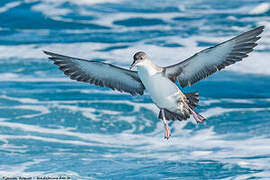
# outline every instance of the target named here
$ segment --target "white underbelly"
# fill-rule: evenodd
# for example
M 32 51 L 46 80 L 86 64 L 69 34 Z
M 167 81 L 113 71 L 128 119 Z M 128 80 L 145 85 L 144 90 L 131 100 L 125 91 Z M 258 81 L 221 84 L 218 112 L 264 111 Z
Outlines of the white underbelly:
M 177 102 L 176 100 L 179 95 L 179 89 L 175 84 L 165 77 L 164 77 L 160 74 L 155 74 L 155 75 L 143 77 L 140 77 L 146 89 L 149 93 L 152 99 L 157 106 L 161 108 L 172 109 L 177 109 Z

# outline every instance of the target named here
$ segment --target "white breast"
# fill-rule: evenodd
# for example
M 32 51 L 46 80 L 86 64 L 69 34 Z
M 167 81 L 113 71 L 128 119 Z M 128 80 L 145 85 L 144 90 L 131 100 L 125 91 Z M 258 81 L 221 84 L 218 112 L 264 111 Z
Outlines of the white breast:
M 177 108 L 176 99 L 177 96 L 179 96 L 179 91 L 180 91 L 176 85 L 167 78 L 163 76 L 161 72 L 157 72 L 156 70 L 151 68 L 147 68 L 144 66 L 138 66 L 138 74 L 146 89 L 149 93 L 152 99 L 157 106 L 161 108 L 172 109 L 173 109 Z

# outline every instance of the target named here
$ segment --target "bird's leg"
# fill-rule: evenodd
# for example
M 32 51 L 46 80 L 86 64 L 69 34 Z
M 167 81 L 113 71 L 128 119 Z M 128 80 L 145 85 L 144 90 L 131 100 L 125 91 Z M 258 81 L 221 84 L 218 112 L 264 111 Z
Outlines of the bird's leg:
M 204 122 L 205 118 L 201 115 L 192 110 L 192 108 L 191 108 L 187 105 L 189 109 L 197 123 L 200 123 Z
M 170 130 L 170 129 L 166 120 L 165 115 L 164 109 L 161 109 L 162 120 L 164 125 L 165 130 L 165 134 L 164 138 L 168 140 L 171 135 Z

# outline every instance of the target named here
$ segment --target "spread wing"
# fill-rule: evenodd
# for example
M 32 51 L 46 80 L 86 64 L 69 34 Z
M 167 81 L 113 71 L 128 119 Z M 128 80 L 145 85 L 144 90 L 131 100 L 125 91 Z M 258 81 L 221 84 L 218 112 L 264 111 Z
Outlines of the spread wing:
M 264 27 L 262 26 L 257 28 L 250 31 L 244 33 L 229 40 L 215 46 L 203 50 L 189 58 L 179 63 L 170 66 L 164 67 L 164 72 L 166 76 L 174 82 L 175 82 L 177 78 L 181 87 L 189 86 L 205 78 L 214 73 L 218 70 L 220 70 L 226 67 L 239 61 L 248 56 L 247 54 L 250 53 L 257 44 L 255 42 L 260 39 L 259 35 L 263 32 Z
M 136 71 L 132 71 L 118 67 L 114 65 L 102 62 L 88 60 L 70 57 L 61 55 L 46 51 L 43 52 L 49 56 L 49 57 L 59 68 L 61 70 L 72 79 L 77 81 L 86 82 L 97 85 L 103 87 L 105 86 L 115 90 L 115 89 L 121 92 L 126 92 L 132 95 L 139 95 L 137 94 L 143 95 L 145 89 Z

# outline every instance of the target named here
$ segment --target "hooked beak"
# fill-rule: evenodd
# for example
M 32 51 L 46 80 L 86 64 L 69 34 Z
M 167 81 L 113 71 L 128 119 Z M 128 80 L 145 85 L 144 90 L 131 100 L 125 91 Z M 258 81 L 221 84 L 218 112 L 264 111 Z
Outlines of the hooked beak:
M 134 68 L 136 66 L 137 62 L 138 61 L 134 61 L 130 66 L 130 70 Z

